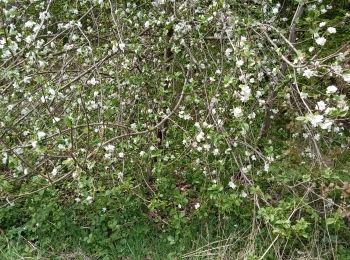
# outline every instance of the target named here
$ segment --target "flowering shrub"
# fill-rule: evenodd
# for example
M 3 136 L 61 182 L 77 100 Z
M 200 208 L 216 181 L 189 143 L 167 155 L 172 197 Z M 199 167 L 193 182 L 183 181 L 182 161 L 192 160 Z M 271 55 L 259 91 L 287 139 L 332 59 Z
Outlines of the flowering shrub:
M 325 252 L 332 258 L 347 248 L 342 243 L 348 238 L 349 204 L 349 100 L 350 68 L 349 62 L 350 18 L 346 1 L 317 0 L 259 1 L 242 0 L 238 1 L 139 1 L 83 0 L 79 1 L 43 0 L 20 1 L 2 0 L 0 4 L 2 15 L 0 37 L 1 74 L 0 119 L 1 178 L 0 185 L 0 223 L 2 232 L 12 239 L 21 236 L 41 246 L 51 245 L 53 235 L 69 243 L 76 239 L 92 253 L 105 256 L 111 254 L 111 245 L 117 245 L 118 254 L 125 255 L 125 243 L 131 234 L 147 234 L 160 231 L 166 244 L 182 244 L 178 252 L 188 248 L 187 239 L 214 220 L 214 230 L 231 232 L 231 226 L 243 229 L 248 227 L 258 240 L 268 234 L 270 241 L 263 240 L 250 250 L 250 257 L 273 255 L 290 241 L 286 250 L 278 253 L 295 258 L 294 248 L 305 250 L 297 241 L 305 241 L 317 233 L 324 238 Z M 332 238 L 339 233 L 339 240 Z

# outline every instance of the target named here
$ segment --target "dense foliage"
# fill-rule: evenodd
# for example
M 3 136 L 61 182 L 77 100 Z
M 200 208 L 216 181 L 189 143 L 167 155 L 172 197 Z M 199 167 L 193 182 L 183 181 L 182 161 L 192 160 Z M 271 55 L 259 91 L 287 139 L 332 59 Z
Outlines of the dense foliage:
M 13 255 L 45 257 L 54 255 L 66 258 L 82 255 L 108 259 L 124 256 L 146 258 L 220 256 L 227 259 L 243 259 L 350 258 L 349 160 L 350 30 L 350 3 L 345 0 L 279 0 L 187 0 L 125 1 L 103 0 L 1 0 L 0 41 L 1 70 L 0 87 L 0 253 L 12 260 Z

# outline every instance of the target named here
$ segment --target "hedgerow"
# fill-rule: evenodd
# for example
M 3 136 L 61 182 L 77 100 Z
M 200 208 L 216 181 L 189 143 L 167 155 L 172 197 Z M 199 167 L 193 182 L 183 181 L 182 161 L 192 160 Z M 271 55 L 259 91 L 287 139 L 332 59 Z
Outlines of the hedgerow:
M 264 0 L 175 1 L 51 0 L 2 0 L 0 28 L 1 83 L 0 94 L 0 147 L 2 160 L 0 166 L 0 249 L 5 257 L 14 253 L 24 255 L 71 257 L 65 254 L 74 251 L 73 258 L 84 255 L 106 259 L 125 256 L 138 257 L 211 257 L 216 254 L 222 257 L 242 259 L 348 258 L 350 254 L 349 169 L 349 101 L 350 65 L 349 61 L 350 17 L 348 1 Z

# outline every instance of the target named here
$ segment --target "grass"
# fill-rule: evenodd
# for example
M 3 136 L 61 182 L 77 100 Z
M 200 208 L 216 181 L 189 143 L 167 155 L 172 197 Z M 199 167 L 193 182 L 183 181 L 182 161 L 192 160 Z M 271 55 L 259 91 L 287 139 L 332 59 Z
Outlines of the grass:
M 0 248 L 0 259 L 8 260 L 17 259 L 123 259 L 155 259 L 153 260 L 173 259 L 267 259 L 349 259 L 350 255 L 350 250 L 344 245 L 342 246 L 336 242 L 331 244 L 327 237 L 319 227 L 315 228 L 313 235 L 304 241 L 296 239 L 291 240 L 285 239 L 273 234 L 272 230 L 255 220 L 255 223 L 248 227 L 237 227 L 231 230 L 227 225 L 225 232 L 219 235 L 209 231 L 211 228 L 203 226 L 201 230 L 191 238 L 181 241 L 181 243 L 171 243 L 165 238 L 162 233 L 153 232 L 149 234 L 138 236 L 131 234 L 128 238 L 117 243 L 108 245 L 108 250 L 104 249 L 100 252 L 92 252 L 88 246 L 80 244 L 78 241 L 68 246 L 66 241 L 56 241 L 52 238 L 52 245 L 44 248 L 33 243 L 21 236 L 17 241 L 5 239 L 7 243 Z

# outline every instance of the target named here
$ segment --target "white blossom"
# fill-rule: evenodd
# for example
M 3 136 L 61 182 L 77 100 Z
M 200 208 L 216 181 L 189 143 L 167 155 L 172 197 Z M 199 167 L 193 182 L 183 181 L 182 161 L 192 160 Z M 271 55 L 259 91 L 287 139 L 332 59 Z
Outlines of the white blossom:
M 326 109 L 326 105 L 324 101 L 320 101 L 318 102 L 317 103 L 315 109 L 320 110 L 318 111 L 322 111 Z
M 345 73 L 347 74 L 343 74 L 343 77 L 344 81 L 345 81 L 349 83 L 350 83 L 350 73 Z
M 118 172 L 117 176 L 118 180 L 122 182 L 123 181 L 124 173 L 122 172 Z
M 28 21 L 24 24 L 25 29 L 26 28 L 32 28 L 36 23 L 30 20 Z
M 322 123 L 321 123 L 320 127 L 323 129 L 328 129 L 329 131 L 333 123 L 331 120 L 327 119 L 324 119 L 326 120 Z
M 241 101 L 244 102 L 248 101 L 251 95 L 251 88 L 249 86 L 245 85 L 243 86 L 241 86 L 240 97 Z
M 110 144 L 104 147 L 104 148 L 107 152 L 112 153 L 114 151 L 115 147 L 116 146 Z
M 233 113 L 236 118 L 238 118 L 242 116 L 243 116 L 243 112 L 241 107 L 236 107 L 233 109 Z
M 32 148 L 36 148 L 38 143 L 37 141 L 32 141 L 31 144 Z
M 279 10 L 280 9 L 276 6 L 277 7 L 272 8 L 272 13 L 274 14 L 278 14 Z
M 197 142 L 200 142 L 204 140 L 204 135 L 205 137 L 204 132 L 200 132 L 196 137 Z
M 53 177 L 57 175 L 58 171 L 59 170 L 55 167 L 52 171 L 51 174 Z
M 312 126 L 315 127 L 319 126 L 323 121 L 324 117 L 323 115 L 313 114 L 312 115 L 308 115 L 308 118 Z
M 88 84 L 93 86 L 99 83 L 98 82 L 94 77 L 87 81 Z
M 211 147 L 211 145 L 209 144 L 204 144 L 203 147 L 206 151 L 209 151 Z
M 230 181 L 228 184 L 229 187 L 233 189 L 235 189 L 237 186 L 233 183 L 235 182 Z
M 248 194 L 244 191 L 241 192 L 241 197 L 244 198 L 246 198 Z
M 326 30 L 331 34 L 335 34 L 336 32 L 336 28 L 332 27 L 330 27 Z
M 244 63 L 244 61 L 242 60 L 238 60 L 236 63 L 237 67 L 241 67 Z
M 270 165 L 269 163 L 265 163 L 264 166 L 264 171 L 267 172 L 269 171 Z
M 328 86 L 326 92 L 328 94 L 332 94 L 337 92 L 337 90 L 338 90 L 336 86 L 332 85 L 330 86 Z
M 46 11 L 42 11 L 44 12 L 40 12 L 39 17 L 40 20 L 46 20 L 50 18 L 50 14 Z
M 319 25 L 320 28 L 324 27 L 326 24 L 326 22 L 321 22 Z
M 310 69 L 305 69 L 303 73 L 303 76 L 309 79 L 313 76 L 317 75 L 316 74 L 315 71 L 314 71 Z
M 227 48 L 225 51 L 225 56 L 229 58 L 233 50 L 231 48 Z
M 38 138 L 41 139 L 45 137 L 46 135 L 46 133 L 42 131 L 39 131 L 37 134 Z
M 122 42 L 119 44 L 119 47 L 122 52 L 123 51 L 125 50 L 126 44 Z
M 317 44 L 321 46 L 324 46 L 326 42 L 326 38 L 323 37 L 319 37 L 315 40 L 316 44 Z
M 91 196 L 87 196 L 86 200 L 88 204 L 91 204 L 93 201 L 93 197 Z
M 215 156 L 219 155 L 219 149 L 217 148 L 216 147 L 213 151 L 213 155 Z

